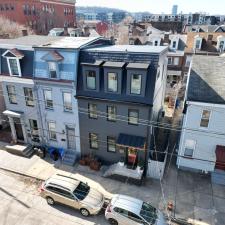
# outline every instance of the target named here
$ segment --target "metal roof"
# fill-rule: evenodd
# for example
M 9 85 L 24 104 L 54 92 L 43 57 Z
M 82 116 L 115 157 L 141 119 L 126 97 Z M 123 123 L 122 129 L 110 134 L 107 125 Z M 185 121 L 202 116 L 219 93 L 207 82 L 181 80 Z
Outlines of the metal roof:
M 167 70 L 167 75 L 172 75 L 181 76 L 182 71 L 171 70 Z
M 149 65 L 150 67 L 150 62 L 149 64 L 147 63 L 130 63 L 125 67 L 128 69 L 148 69 Z
M 99 66 L 105 61 L 97 60 L 93 63 L 84 63 L 86 62 L 82 63 L 81 64 L 81 65 L 94 66 Z
M 99 39 L 99 37 L 61 37 L 60 39 L 51 41 L 42 45 L 38 46 L 40 47 L 53 48 L 65 48 L 74 49 L 78 49 L 85 46 L 90 43 Z
M 116 62 L 108 61 L 104 63 L 103 66 L 104 67 L 109 67 L 122 68 L 125 64 L 125 62 Z
M 86 51 L 99 51 L 104 52 L 102 51 L 111 52 L 125 52 L 142 53 L 154 53 L 159 54 L 164 51 L 169 47 L 165 46 L 158 46 L 140 45 L 114 45 L 110 46 L 106 46 L 93 48 L 90 48 Z
M 134 147 L 134 148 L 143 149 L 145 148 L 145 144 L 146 140 L 144 137 L 137 136 L 126 134 L 120 133 L 118 138 L 117 143 L 118 145 Z
M 218 56 L 205 56 L 195 55 L 193 57 L 188 86 L 187 93 L 187 100 L 192 101 L 204 102 L 209 103 L 225 104 L 225 58 Z

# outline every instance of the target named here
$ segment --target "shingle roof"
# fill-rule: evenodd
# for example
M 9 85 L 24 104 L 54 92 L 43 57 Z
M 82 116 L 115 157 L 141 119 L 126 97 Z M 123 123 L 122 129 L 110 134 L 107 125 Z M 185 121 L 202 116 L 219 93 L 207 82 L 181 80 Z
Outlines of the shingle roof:
M 54 51 L 49 51 L 47 54 L 42 57 L 43 60 L 48 61 L 61 61 L 65 58 L 63 56 L 59 54 L 56 50 L 52 50 Z
M 195 55 L 193 58 L 188 87 L 187 96 L 187 100 L 192 101 L 220 104 L 225 104 L 225 57 L 213 56 L 206 56 Z

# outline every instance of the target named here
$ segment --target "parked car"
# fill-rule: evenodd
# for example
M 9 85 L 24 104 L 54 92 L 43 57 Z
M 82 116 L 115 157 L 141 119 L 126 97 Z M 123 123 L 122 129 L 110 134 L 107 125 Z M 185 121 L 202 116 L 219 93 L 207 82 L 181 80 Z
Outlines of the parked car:
M 111 225 L 165 225 L 167 224 L 165 219 L 162 213 L 151 205 L 151 204 L 144 202 L 141 200 L 124 195 L 115 195 L 112 199 L 110 203 L 107 207 L 105 212 L 105 216 Z
M 94 215 L 98 214 L 102 207 L 104 203 L 104 198 L 103 194 L 92 188 L 86 183 L 72 177 L 68 176 L 57 174 L 51 177 L 45 181 L 42 185 L 40 189 L 40 195 L 47 200 L 48 205 L 53 205 L 56 203 L 60 203 L 74 208 L 79 209 L 81 214 L 86 217 L 90 215 Z

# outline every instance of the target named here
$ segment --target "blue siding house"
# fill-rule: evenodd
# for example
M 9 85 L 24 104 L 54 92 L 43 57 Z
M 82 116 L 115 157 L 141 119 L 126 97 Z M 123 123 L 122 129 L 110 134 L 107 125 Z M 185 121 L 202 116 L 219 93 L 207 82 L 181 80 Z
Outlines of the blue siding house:
M 43 144 L 51 147 L 63 149 L 65 150 L 65 155 L 63 159 L 65 163 L 72 165 L 77 157 L 80 155 L 80 134 L 78 110 L 77 100 L 75 99 L 76 93 L 77 73 L 78 69 L 79 53 L 80 49 L 92 45 L 98 45 L 107 40 L 100 38 L 76 38 L 66 37 L 61 40 L 50 42 L 41 46 L 35 47 L 34 68 L 34 81 L 36 90 L 37 98 L 39 102 L 39 110 L 42 134 L 43 140 Z

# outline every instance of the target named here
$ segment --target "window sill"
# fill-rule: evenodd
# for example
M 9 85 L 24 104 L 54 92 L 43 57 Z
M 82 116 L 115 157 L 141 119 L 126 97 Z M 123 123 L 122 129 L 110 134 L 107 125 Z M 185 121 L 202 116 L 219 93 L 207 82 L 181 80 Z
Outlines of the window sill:
M 54 111 L 54 108 L 44 108 L 48 111 Z
M 195 158 L 187 156 L 183 156 L 183 158 L 193 160 Z
M 129 123 L 128 121 L 128 125 L 138 126 L 140 124 L 136 123 L 138 124 Z
M 68 110 L 64 110 L 63 112 L 71 114 L 73 114 L 73 111 L 71 110 L 72 111 Z
M 14 105 L 18 105 L 18 103 L 14 103 L 10 102 L 9 103 Z

